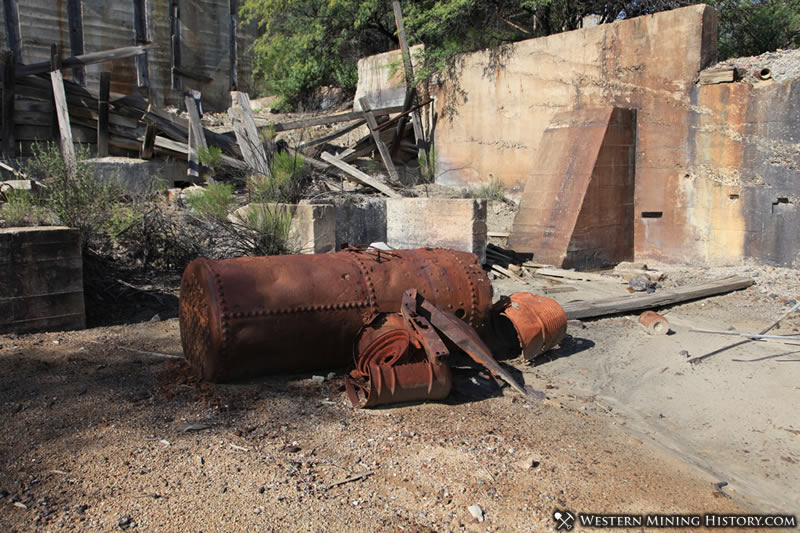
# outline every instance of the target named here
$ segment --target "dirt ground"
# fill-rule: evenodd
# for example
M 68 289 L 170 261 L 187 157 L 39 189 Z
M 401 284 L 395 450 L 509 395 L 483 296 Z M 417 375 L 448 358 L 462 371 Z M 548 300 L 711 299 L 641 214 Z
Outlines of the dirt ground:
M 773 341 L 750 342 L 692 366 L 686 360 L 732 343 L 738 338 L 689 332 L 690 328 L 754 333 L 772 322 L 800 298 L 800 272 L 746 264 L 709 270 L 650 264 L 666 273 L 661 288 L 691 284 L 731 274 L 752 276 L 757 282 L 750 289 L 663 309 L 672 326 L 670 336 L 649 336 L 637 326 L 634 315 L 573 322 L 561 347 L 531 363 L 518 359 L 505 362 L 516 377 L 548 397 L 527 401 L 508 388 L 500 389 L 479 370 L 455 358 L 455 387 L 447 401 L 356 411 L 348 407 L 343 385 L 344 368 L 313 374 L 259 378 L 245 383 L 218 385 L 199 382 L 182 358 L 174 290 L 142 298 L 130 312 L 139 323 L 106 326 L 75 332 L 0 336 L 0 531 L 126 530 L 183 531 L 553 531 L 555 511 L 646 514 L 775 512 L 800 514 L 800 394 L 800 349 Z M 526 274 L 527 284 L 494 279 L 495 297 L 524 289 L 566 301 L 626 294 L 626 284 L 610 275 L 599 281 L 548 280 Z M 507 203 L 494 201 L 488 207 L 489 231 L 508 231 L 514 211 Z M 784 321 L 776 334 L 799 334 L 800 313 Z

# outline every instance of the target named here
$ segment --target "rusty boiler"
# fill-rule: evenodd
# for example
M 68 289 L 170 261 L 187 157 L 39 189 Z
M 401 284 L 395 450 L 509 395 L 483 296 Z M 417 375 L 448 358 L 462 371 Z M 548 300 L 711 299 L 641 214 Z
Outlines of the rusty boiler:
M 492 285 L 473 254 L 445 249 L 425 249 L 385 251 L 368 248 L 350 248 L 333 254 L 250 257 L 221 260 L 196 259 L 186 269 L 182 277 L 179 310 L 181 339 L 185 355 L 197 372 L 208 381 L 221 382 L 278 372 L 299 372 L 352 365 L 354 344 L 362 328 L 383 313 L 397 313 L 405 290 L 415 288 L 425 299 L 460 318 L 478 331 L 486 330 L 491 305 Z

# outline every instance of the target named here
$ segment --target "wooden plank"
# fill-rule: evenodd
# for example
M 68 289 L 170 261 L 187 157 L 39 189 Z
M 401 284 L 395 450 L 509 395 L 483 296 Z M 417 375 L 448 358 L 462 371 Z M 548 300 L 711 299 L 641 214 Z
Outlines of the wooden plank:
M 731 276 L 698 285 L 662 290 L 652 294 L 635 294 L 605 299 L 590 301 L 569 302 L 562 306 L 568 319 L 576 319 L 589 318 L 667 306 L 678 303 L 743 289 L 753 285 L 754 279 L 735 276 Z
M 143 45 L 148 43 L 149 39 L 148 34 L 146 8 L 146 0 L 134 0 L 133 4 L 134 18 L 134 37 L 136 45 Z M 137 73 L 137 87 L 142 88 L 149 87 L 148 57 L 146 51 L 144 54 L 135 56 L 135 62 Z
M 390 146 L 390 150 L 391 157 L 395 157 L 398 153 L 403 132 L 405 128 L 407 116 L 406 114 L 411 108 L 416 95 L 416 89 L 413 87 L 406 91 L 403 107 L 403 111 L 398 118 L 397 122 Z
M 238 0 L 229 0 L 230 14 L 229 51 L 229 57 L 230 69 L 229 74 L 230 90 L 238 90 L 239 53 L 238 48 Z
M 366 120 L 360 120 L 350 125 L 340 129 L 328 135 L 305 143 L 298 148 L 302 150 L 303 149 L 325 143 L 344 135 L 366 124 Z
M 81 0 L 67 0 L 67 7 L 70 41 L 71 52 L 73 56 L 80 56 L 84 54 L 83 22 L 82 17 Z M 82 64 L 72 68 L 72 79 L 81 86 L 85 85 L 85 70 Z
M 279 132 L 316 126 L 363 119 L 363 113 L 359 111 L 332 115 L 325 115 L 316 117 L 312 117 L 291 122 L 270 124 L 266 126 L 260 126 L 260 128 L 269 128 L 276 132 Z M 374 109 L 373 112 L 376 116 L 399 113 L 403 111 L 403 106 L 393 106 L 384 108 Z
M 271 177 L 271 173 L 266 152 L 262 143 L 259 132 L 255 123 L 249 97 L 245 92 L 231 91 L 232 105 L 229 111 L 237 141 L 245 161 L 254 171 L 264 176 Z
M 560 278 L 573 280 L 594 281 L 613 282 L 617 283 L 620 282 L 619 278 L 586 272 L 582 272 L 553 268 L 537 268 L 533 275 L 537 277 L 548 278 Z
M 396 25 L 398 32 L 398 37 L 401 47 L 406 78 L 407 90 L 411 90 L 414 86 L 414 76 L 412 59 L 405 32 L 401 6 L 398 0 L 392 2 Z M 424 135 L 418 110 L 412 114 L 412 123 L 418 150 L 420 156 L 427 160 L 427 156 Z
M 104 157 L 108 156 L 109 129 L 109 106 L 110 86 L 111 72 L 101 72 L 100 81 L 100 90 L 98 102 L 97 139 L 97 153 L 99 157 Z
M 184 97 L 184 101 L 189 117 L 189 125 L 188 146 L 189 164 L 187 168 L 187 175 L 194 177 L 200 177 L 202 173 L 201 164 L 199 156 L 201 149 L 207 149 L 207 144 L 202 126 L 198 101 L 194 94 L 187 93 Z
M 146 160 L 153 158 L 157 129 L 154 123 L 147 121 L 145 132 L 141 150 L 141 158 Z
M 139 45 L 96 52 L 65 58 L 62 62 L 62 68 L 71 68 L 117 60 L 133 57 L 144 54 L 149 46 L 145 45 Z M 50 62 L 39 62 L 26 65 L 19 65 L 17 71 L 17 77 L 30 76 L 40 74 L 44 74 L 50 71 Z
M 700 85 L 706 85 L 724 83 L 731 83 L 735 81 L 735 68 L 728 68 L 726 69 L 721 69 L 709 70 L 700 72 L 698 83 Z
M 7 46 L 9 50 L 14 52 L 16 63 L 22 63 L 22 46 L 20 24 L 18 8 L 18 0 L 3 0 L 6 32 L 7 40 Z
M 399 175 L 391 159 L 388 149 L 381 138 L 377 122 L 373 113 L 370 109 L 366 97 L 359 98 L 359 101 L 365 118 L 381 157 L 388 172 L 391 181 L 395 182 L 399 182 Z
M 492 264 L 491 269 L 509 278 L 527 285 L 529 282 L 511 271 L 497 264 Z
M 4 53 L 2 101 L 2 110 L 0 114 L 2 118 L 2 128 L 0 132 L 2 136 L 2 145 L 0 145 L 0 151 L 6 159 L 12 159 L 16 157 L 16 150 L 14 133 L 15 119 L 15 103 L 16 81 L 15 71 L 16 63 L 15 52 L 9 50 Z
M 370 176 L 353 166 L 342 161 L 331 154 L 325 152 L 320 155 L 322 159 L 344 172 L 347 176 L 352 178 L 359 183 L 372 187 L 391 198 L 401 198 L 402 196 L 396 191 L 384 183 Z
M 69 174 L 74 176 L 77 171 L 77 165 L 71 127 L 70 124 L 67 102 L 62 74 L 60 70 L 61 66 L 60 61 L 60 47 L 54 44 L 51 48 L 51 64 L 53 69 L 50 73 L 51 81 L 60 136 L 60 142 L 62 154 Z

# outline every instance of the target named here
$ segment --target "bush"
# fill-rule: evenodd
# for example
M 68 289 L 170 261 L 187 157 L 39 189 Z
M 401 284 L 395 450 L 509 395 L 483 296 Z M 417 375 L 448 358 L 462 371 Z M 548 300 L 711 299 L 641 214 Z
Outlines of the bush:
M 53 214 L 57 223 L 80 230 L 84 247 L 97 243 L 106 237 L 106 224 L 114 207 L 119 201 L 121 193 L 119 187 L 110 180 L 106 182 L 96 178 L 94 169 L 87 161 L 89 157 L 88 148 L 82 147 L 77 151 L 75 173 L 70 173 L 56 144 L 34 144 L 33 154 L 27 164 L 27 172 L 29 176 L 42 182 L 44 186 L 39 194 L 37 205 Z
M 233 194 L 233 186 L 229 184 L 215 182 L 202 189 L 190 189 L 186 194 L 186 200 L 188 204 L 199 218 L 214 221 L 226 220 L 229 211 L 234 204 Z
M 491 177 L 490 182 L 473 192 L 472 197 L 480 199 L 485 199 L 488 201 L 494 200 L 501 201 L 506 201 L 506 199 L 501 181 L 495 177 Z
M 40 205 L 39 201 L 31 191 L 27 190 L 4 190 L 3 193 L 7 201 L 1 205 L 0 214 L 0 226 L 9 227 L 21 226 L 44 225 L 53 223 L 53 215 Z

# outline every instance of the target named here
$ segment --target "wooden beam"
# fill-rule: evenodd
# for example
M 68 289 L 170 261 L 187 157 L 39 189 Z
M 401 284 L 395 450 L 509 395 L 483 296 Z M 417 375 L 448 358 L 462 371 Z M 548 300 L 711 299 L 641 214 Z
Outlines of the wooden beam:
M 229 0 L 230 15 L 229 49 L 229 53 L 230 73 L 229 71 L 230 90 L 234 91 L 238 89 L 238 76 L 239 64 L 238 41 L 238 4 L 237 0 Z
M 22 53 L 21 34 L 18 7 L 18 0 L 3 0 L 6 32 L 7 40 L 7 46 L 9 50 L 14 52 L 16 63 L 22 63 Z
M 134 0 L 133 4 L 134 18 L 134 37 L 136 45 L 143 45 L 149 42 L 146 7 L 146 0 Z M 150 86 L 148 69 L 147 52 L 143 54 L 135 57 L 135 62 L 137 74 L 137 86 L 140 88 L 145 88 Z
M 697 285 L 662 290 L 652 294 L 638 294 L 591 301 L 582 301 L 566 303 L 562 306 L 568 319 L 583 319 L 660 307 L 729 292 L 746 288 L 754 284 L 754 279 L 735 276 L 731 276 Z
M 81 0 L 67 0 L 67 7 L 71 52 L 72 56 L 80 56 L 84 54 L 84 47 L 83 24 L 81 4 Z M 85 85 L 85 68 L 81 65 L 73 67 L 72 74 L 73 81 L 81 85 Z
M 699 77 L 698 84 L 701 85 L 717 84 L 722 83 L 731 83 L 735 81 L 735 68 L 728 68 L 726 69 L 722 69 L 708 70 L 700 72 Z
M 248 95 L 243 92 L 231 91 L 232 105 L 228 112 L 232 122 L 239 147 L 246 162 L 256 172 L 267 177 L 272 177 L 268 162 L 268 158 L 255 123 Z
M 333 115 L 325 115 L 316 117 L 312 117 L 291 122 L 270 124 L 266 126 L 259 126 L 262 128 L 270 128 L 276 132 L 280 132 L 309 127 L 363 119 L 363 113 L 360 111 L 351 112 Z M 402 112 L 403 106 L 393 106 L 385 108 L 375 109 L 372 112 L 377 116 Z
M 120 48 L 90 53 L 72 57 L 64 58 L 62 62 L 62 68 L 73 68 L 88 65 L 129 58 L 144 54 L 150 46 L 141 45 Z M 39 62 L 26 65 L 19 65 L 17 69 L 17 76 L 30 76 L 40 74 L 45 74 L 52 70 L 50 62 Z
M 394 182 L 399 182 L 399 175 L 391 159 L 391 156 L 386 146 L 381 138 L 377 122 L 373 113 L 370 109 L 366 97 L 359 98 L 359 101 L 365 118 L 381 157 L 388 172 L 390 179 Z
M 0 150 L 6 159 L 12 159 L 16 157 L 16 151 L 14 131 L 15 125 L 15 103 L 16 81 L 15 71 L 16 63 L 16 55 L 14 51 L 8 50 L 3 55 L 3 69 L 2 110 L 0 114 L 2 118 L 2 143 Z
M 187 93 L 184 97 L 184 101 L 189 117 L 189 121 L 190 125 L 189 129 L 188 142 L 189 164 L 187 171 L 188 175 L 194 177 L 200 177 L 202 173 L 201 163 L 199 155 L 202 149 L 207 149 L 207 144 L 200 117 L 200 108 L 198 101 L 201 96 L 199 92 L 193 92 L 197 94 L 191 94 Z
M 386 184 L 370 176 L 351 165 L 342 161 L 329 153 L 325 152 L 320 155 L 323 160 L 338 168 L 348 177 L 363 185 L 367 185 L 392 198 L 402 198 L 400 194 Z
M 155 141 L 156 137 L 157 129 L 153 122 L 148 121 L 146 124 L 145 134 L 141 150 L 141 158 L 146 160 L 152 158 L 154 154 Z
M 100 90 L 98 102 L 97 139 L 97 153 L 99 157 L 104 157 L 108 156 L 109 131 L 109 101 L 111 72 L 101 72 L 100 81 Z
M 402 52 L 404 68 L 406 80 L 407 91 L 410 91 L 414 86 L 414 79 L 413 64 L 405 32 L 401 6 L 399 0 L 393 0 L 392 4 L 395 17 L 395 20 Z M 426 144 L 419 114 L 419 112 L 412 113 L 412 124 L 419 154 L 427 160 Z
M 74 177 L 77 171 L 77 166 L 68 110 L 67 103 L 62 74 L 60 68 L 60 47 L 54 44 L 51 48 L 51 64 L 53 69 L 50 73 L 51 80 L 60 136 L 61 151 L 69 174 Z
M 344 135 L 366 124 L 366 120 L 363 119 L 323 137 L 305 143 L 298 148 L 302 150 L 306 148 L 311 147 L 327 142 Z

